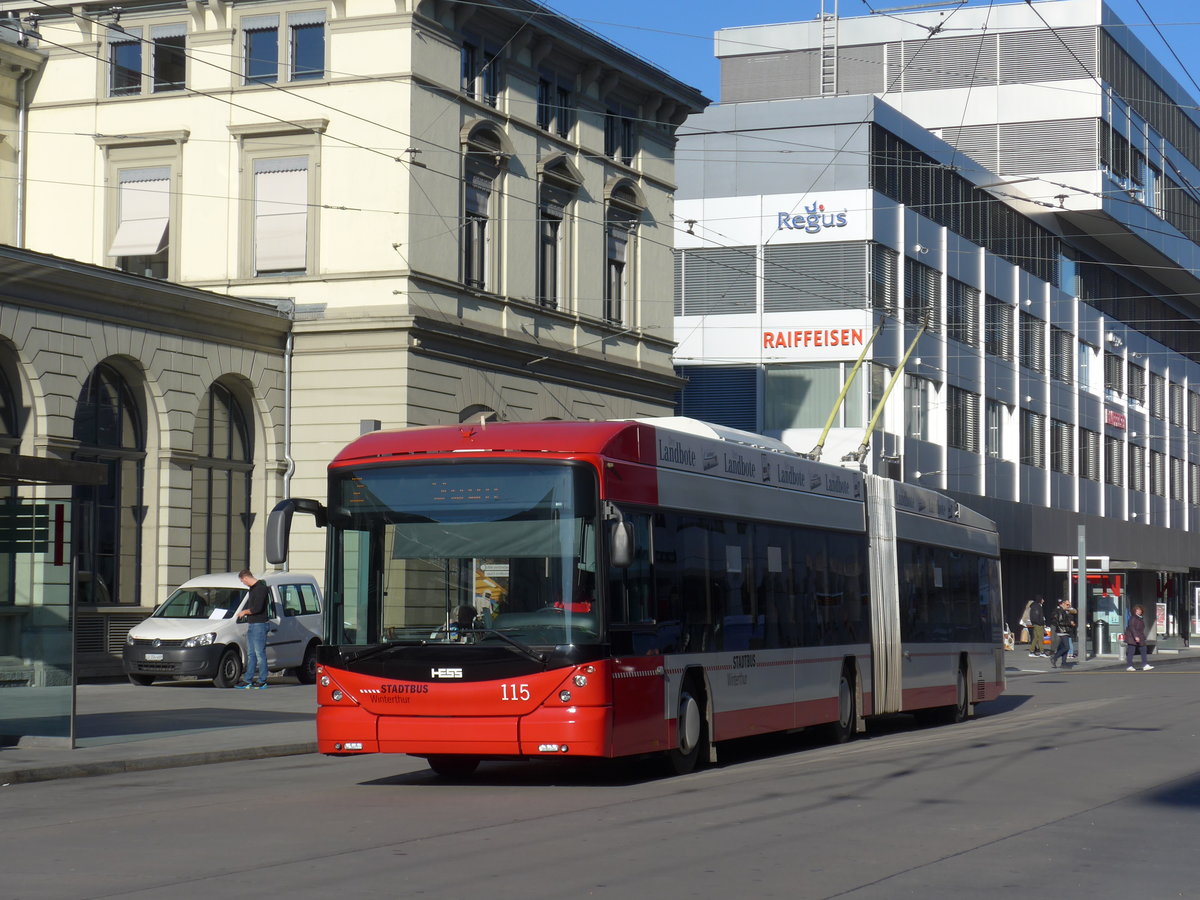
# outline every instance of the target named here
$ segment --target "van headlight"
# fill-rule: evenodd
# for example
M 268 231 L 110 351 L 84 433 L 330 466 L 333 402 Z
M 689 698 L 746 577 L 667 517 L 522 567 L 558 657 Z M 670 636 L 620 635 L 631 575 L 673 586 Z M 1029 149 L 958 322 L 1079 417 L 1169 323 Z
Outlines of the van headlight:
M 214 641 L 216 636 L 216 632 L 209 632 L 207 633 L 194 636 L 183 641 L 182 646 L 187 648 L 211 645 Z
M 127 633 L 126 640 L 125 642 L 127 646 L 133 646 L 136 641 L 132 634 Z

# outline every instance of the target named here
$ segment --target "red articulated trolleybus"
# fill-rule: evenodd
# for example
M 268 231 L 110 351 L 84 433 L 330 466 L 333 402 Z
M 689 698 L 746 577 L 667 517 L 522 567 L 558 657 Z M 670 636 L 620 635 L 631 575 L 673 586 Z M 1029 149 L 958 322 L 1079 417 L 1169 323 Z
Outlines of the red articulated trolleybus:
M 684 419 L 446 426 L 371 433 L 351 443 L 330 463 L 328 503 L 289 498 L 272 511 L 267 538 L 269 561 L 284 562 L 293 513 L 307 512 L 328 528 L 326 644 L 319 648 L 317 733 L 320 752 L 332 755 L 403 753 L 424 757 L 439 775 L 468 776 L 481 760 L 665 755 L 680 774 L 714 758 L 716 741 L 824 725 L 836 740 L 849 740 L 869 716 L 914 710 L 957 721 L 1004 689 L 998 536 L 993 523 L 931 490 L 808 460 L 769 438 Z

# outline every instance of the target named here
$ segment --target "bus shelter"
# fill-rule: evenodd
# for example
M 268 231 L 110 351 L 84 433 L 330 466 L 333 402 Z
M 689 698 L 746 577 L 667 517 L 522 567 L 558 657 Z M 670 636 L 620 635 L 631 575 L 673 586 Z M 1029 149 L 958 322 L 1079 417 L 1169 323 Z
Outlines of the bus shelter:
M 75 671 L 73 602 L 75 581 L 71 537 L 74 487 L 105 484 L 108 469 L 93 463 L 0 453 L 0 746 L 21 743 L 74 747 Z

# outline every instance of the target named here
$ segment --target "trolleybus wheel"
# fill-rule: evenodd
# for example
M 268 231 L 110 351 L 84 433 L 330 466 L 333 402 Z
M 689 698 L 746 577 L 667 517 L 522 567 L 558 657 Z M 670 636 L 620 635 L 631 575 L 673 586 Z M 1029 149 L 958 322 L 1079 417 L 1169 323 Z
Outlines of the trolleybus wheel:
M 966 672 L 961 665 L 957 671 L 956 684 L 956 703 L 948 712 L 948 720 L 952 723 L 960 723 L 969 718 L 970 710 L 968 685 Z
M 466 756 L 429 756 L 427 761 L 431 769 L 438 775 L 444 778 L 466 778 L 473 774 L 478 767 L 480 759 Z
M 708 740 L 707 729 L 703 707 L 703 696 L 696 687 L 694 680 L 689 679 L 683 686 L 680 694 L 677 718 L 677 748 L 670 751 L 668 755 L 672 769 L 677 774 L 687 774 L 695 769 L 702 752 L 706 749 Z
M 838 720 L 830 725 L 830 733 L 834 743 L 844 743 L 852 739 L 855 733 L 857 716 L 855 683 L 849 667 L 844 667 L 839 680 L 838 699 Z

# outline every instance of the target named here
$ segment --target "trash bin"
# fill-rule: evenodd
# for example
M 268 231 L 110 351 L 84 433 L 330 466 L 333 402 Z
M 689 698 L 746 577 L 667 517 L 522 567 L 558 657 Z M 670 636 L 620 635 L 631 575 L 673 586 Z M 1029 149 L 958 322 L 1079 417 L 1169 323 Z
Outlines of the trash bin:
M 1110 630 L 1110 626 L 1107 622 L 1099 621 L 1093 622 L 1094 646 L 1094 651 L 1096 655 L 1107 655 L 1112 653 Z

